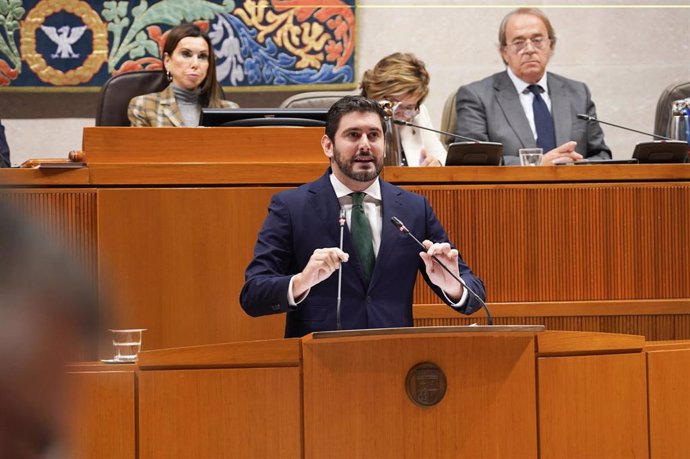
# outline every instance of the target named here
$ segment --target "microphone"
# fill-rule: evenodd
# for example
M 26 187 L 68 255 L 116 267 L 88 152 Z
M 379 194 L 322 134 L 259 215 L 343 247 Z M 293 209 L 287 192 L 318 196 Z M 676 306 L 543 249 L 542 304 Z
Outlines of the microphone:
M 479 301 L 486 313 L 488 325 L 493 325 L 493 320 L 488 307 L 482 298 L 466 285 L 464 281 L 453 273 L 444 263 L 439 260 L 436 256 L 432 255 L 433 260 L 436 262 L 468 291 L 472 295 Z M 391 222 L 403 233 L 409 236 L 426 252 L 427 248 L 406 228 L 406 226 L 395 216 L 391 218 Z
M 343 264 L 341 263 L 338 273 L 337 301 L 336 308 L 336 312 L 337 330 L 342 330 L 341 315 L 341 300 L 342 278 L 342 274 Z M 340 243 L 339 247 L 342 252 L 343 249 L 343 242 L 344 228 L 346 221 L 346 217 L 345 210 L 341 208 L 339 219 L 340 233 Z
M 459 139 L 480 144 L 484 142 L 468 137 L 452 133 L 445 131 L 438 130 L 431 128 L 415 124 L 408 121 L 393 118 L 393 123 L 395 124 L 402 125 L 416 128 L 433 132 L 445 135 Z
M 668 137 L 663 136 L 642 131 L 619 125 L 601 120 L 589 115 L 581 114 L 577 114 L 576 117 L 581 120 L 587 121 L 587 122 L 591 121 L 619 128 L 625 130 L 657 138 L 664 140 L 668 140 L 672 141 L 675 140 Z

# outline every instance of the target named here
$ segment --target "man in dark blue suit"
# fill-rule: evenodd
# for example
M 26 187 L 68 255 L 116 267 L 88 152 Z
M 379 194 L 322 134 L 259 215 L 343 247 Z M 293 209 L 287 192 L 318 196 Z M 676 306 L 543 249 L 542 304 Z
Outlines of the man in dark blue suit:
M 320 142 L 331 166 L 322 178 L 298 188 L 276 194 L 270 203 L 268 215 L 258 236 L 253 258 L 246 271 L 246 281 L 240 296 L 240 304 L 249 315 L 256 316 L 287 312 L 285 337 L 299 337 L 315 331 L 337 330 L 336 308 L 338 292 L 338 275 L 332 275 L 342 268 L 341 319 L 343 329 L 406 327 L 413 326 L 412 303 L 417 271 L 421 271 L 425 280 L 443 301 L 460 312 L 470 314 L 482 306 L 476 298 L 432 260 L 431 255 L 438 257 L 478 295 L 484 298 L 484 286 L 452 247 L 444 230 L 424 197 L 404 190 L 379 179 L 384 157 L 383 112 L 377 103 L 358 96 L 348 96 L 335 103 L 327 115 L 326 133 Z M 401 233 L 390 221 L 395 215 L 427 248 L 426 253 L 410 238 Z M 342 209 L 347 225 L 344 232 L 343 251 L 339 247 Z M 369 242 L 361 243 L 363 231 Z

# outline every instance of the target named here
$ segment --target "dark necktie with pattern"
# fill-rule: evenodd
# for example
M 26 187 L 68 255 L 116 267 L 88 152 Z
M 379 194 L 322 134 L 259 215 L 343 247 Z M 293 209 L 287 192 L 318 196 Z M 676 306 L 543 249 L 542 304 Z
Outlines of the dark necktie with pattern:
M 368 282 L 374 269 L 375 260 L 371 228 L 363 207 L 363 201 L 366 194 L 361 192 L 352 193 L 353 205 L 351 217 L 351 232 L 353 243 L 362 267 L 364 276 Z
M 545 102 L 541 96 L 544 89 L 537 85 L 529 85 L 528 90 L 534 94 L 533 103 L 533 112 L 537 136 L 537 146 L 543 149 L 543 152 L 546 153 L 556 147 L 555 133 L 553 119 L 551 114 Z

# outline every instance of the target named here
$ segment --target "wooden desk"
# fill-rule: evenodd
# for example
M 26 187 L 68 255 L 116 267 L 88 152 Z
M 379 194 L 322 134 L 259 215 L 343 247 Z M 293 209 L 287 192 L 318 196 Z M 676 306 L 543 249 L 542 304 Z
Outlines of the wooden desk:
M 667 342 L 649 343 L 646 347 L 649 397 L 650 449 L 652 457 L 672 459 L 676 458 L 681 459 L 687 457 L 690 446 L 690 414 L 687 408 L 690 404 L 690 341 Z
M 544 332 L 486 327 L 443 327 L 435 329 L 404 329 L 358 336 L 341 336 L 231 343 L 143 352 L 137 365 L 136 414 L 138 458 L 176 457 L 197 458 L 220 457 L 342 458 L 351 457 L 402 458 L 505 458 L 649 457 L 644 338 L 639 336 L 575 332 Z M 405 382 L 412 367 L 430 361 L 443 371 L 447 382 L 445 397 L 435 406 L 420 406 L 409 398 Z M 431 373 L 417 381 L 430 391 L 439 390 Z M 95 418 L 86 416 L 80 432 L 95 432 Z
M 547 329 L 600 331 L 640 334 L 651 340 L 690 339 L 690 187 L 690 165 L 615 165 L 536 168 L 502 167 L 386 168 L 385 179 L 427 196 L 444 226 L 470 266 L 485 282 L 496 324 L 545 324 Z M 205 144 L 226 150 L 225 163 L 90 163 L 86 169 L 61 173 L 19 170 L 0 170 L 4 199 L 40 218 L 44 227 L 62 238 L 98 277 L 103 290 L 114 297 L 115 314 L 104 320 L 103 328 L 145 327 L 144 347 L 148 349 L 281 337 L 283 317 L 249 318 L 240 310 L 238 299 L 248 261 L 272 194 L 314 179 L 324 173 L 326 162 L 274 162 L 285 158 L 284 152 L 254 147 L 254 152 L 239 151 L 237 160 L 232 160 L 232 140 L 215 138 Z M 419 283 L 414 296 L 416 325 L 458 325 L 484 321 L 483 312 L 467 318 L 442 305 L 426 286 Z M 187 142 L 212 130 L 116 130 L 123 135 L 136 131 L 136 137 L 113 146 L 113 151 L 139 161 L 128 149 L 147 135 L 160 139 L 172 132 L 177 136 L 171 146 L 181 158 Z M 315 132 L 292 130 L 270 141 L 289 136 L 294 145 L 313 145 Z M 107 158 L 107 143 L 100 133 L 91 152 Z M 160 159 L 165 149 L 150 140 L 146 145 L 158 150 L 147 159 Z M 262 164 L 246 162 L 248 154 L 262 155 Z M 311 148 L 304 158 L 317 161 L 320 153 Z M 244 148 L 254 143 L 237 141 Z
M 71 387 L 70 401 L 66 404 L 70 410 L 72 427 L 67 445 L 69 453 L 66 457 L 81 459 L 97 458 L 102 459 L 133 459 L 138 457 L 136 441 L 137 435 L 137 380 L 136 366 L 131 364 L 109 365 L 94 362 L 70 365 L 67 370 Z

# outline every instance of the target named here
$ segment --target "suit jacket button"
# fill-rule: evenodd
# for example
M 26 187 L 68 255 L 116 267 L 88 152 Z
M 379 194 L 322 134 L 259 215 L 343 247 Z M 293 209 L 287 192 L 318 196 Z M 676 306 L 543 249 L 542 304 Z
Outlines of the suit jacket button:
M 276 305 L 272 305 L 272 310 L 277 311 L 281 310 L 280 309 L 280 304 L 274 304 Z

